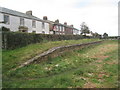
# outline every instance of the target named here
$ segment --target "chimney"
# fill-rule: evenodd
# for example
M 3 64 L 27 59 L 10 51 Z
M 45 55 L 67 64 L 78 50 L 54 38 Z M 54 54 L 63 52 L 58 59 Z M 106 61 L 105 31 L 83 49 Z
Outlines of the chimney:
M 54 23 L 59 23 L 59 19 L 58 19 L 54 21 L 56 22 Z
M 73 27 L 73 25 L 69 25 L 72 27 Z
M 64 25 L 67 25 L 67 22 L 64 22 Z
M 31 11 L 26 11 L 26 15 L 32 15 L 32 11 L 30 10 Z
M 48 20 L 47 16 L 43 16 L 43 20 Z

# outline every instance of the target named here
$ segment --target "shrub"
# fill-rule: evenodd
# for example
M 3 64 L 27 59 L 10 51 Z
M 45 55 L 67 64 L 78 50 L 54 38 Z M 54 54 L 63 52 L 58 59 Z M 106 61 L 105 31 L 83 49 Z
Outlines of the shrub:
M 10 29 L 3 26 L 2 29 L 2 31 L 10 31 Z
M 40 43 L 44 41 L 53 41 L 68 40 L 75 40 L 85 38 L 83 36 L 79 35 L 57 35 L 43 34 L 28 33 L 18 32 L 2 32 L 2 48 L 5 49 L 13 49 L 25 46 L 31 44 L 36 43 Z M 90 37 L 85 37 L 88 38 Z
M 18 28 L 20 32 L 27 32 L 28 31 L 28 27 L 24 26 L 19 26 L 19 28 Z

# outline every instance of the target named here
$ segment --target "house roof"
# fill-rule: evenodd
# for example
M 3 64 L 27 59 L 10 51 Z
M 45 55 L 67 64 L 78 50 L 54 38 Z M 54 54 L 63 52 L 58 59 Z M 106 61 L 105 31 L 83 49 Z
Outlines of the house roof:
M 48 20 L 43 20 L 39 18 L 32 15 L 28 15 L 25 13 L 20 12 L 13 10 L 2 7 L 0 7 L 0 12 L 3 13 L 12 15 L 20 17 L 22 17 L 30 19 L 39 21 L 43 22 L 50 23 L 63 26 L 65 27 L 72 28 L 76 30 L 79 30 L 75 28 L 68 25 L 62 24 L 60 23 L 56 23 L 52 21 Z
M 45 20 L 47 22 L 51 24 L 62 26 L 74 29 L 74 30 L 78 30 L 79 32 L 79 30 L 75 28 L 68 25 L 63 24 L 54 22 L 55 21 Z
M 65 27 L 70 28 L 77 30 L 79 30 L 75 28 L 68 25 L 63 24 L 59 23 L 55 23 L 55 25 L 60 25 Z
M 20 17 L 22 17 L 35 20 L 43 22 L 47 22 L 46 21 L 32 15 L 28 15 L 25 13 L 23 13 L 13 10 L 2 7 L 0 7 L 0 12 L 3 13 L 12 15 Z

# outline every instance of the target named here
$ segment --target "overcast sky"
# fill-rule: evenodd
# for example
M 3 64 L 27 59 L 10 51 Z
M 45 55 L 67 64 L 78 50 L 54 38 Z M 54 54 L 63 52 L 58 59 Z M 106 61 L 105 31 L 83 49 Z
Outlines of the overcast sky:
M 75 28 L 80 29 L 80 25 L 83 21 L 84 22 L 87 24 L 91 31 L 96 32 L 100 33 L 98 34 L 102 34 L 105 32 L 109 34 L 110 36 L 114 36 L 118 35 L 118 1 L 120 0 L 0 0 L 0 5 L 1 7 L 5 7 L 14 10 L 19 11 L 24 13 L 25 12 L 29 10 L 31 10 L 33 11 L 33 15 L 38 17 L 42 19 L 44 17 L 42 16 L 47 16 L 49 20 L 56 21 L 54 20 L 59 19 L 60 23 L 62 23 L 67 22 L 69 26 L 70 25 L 73 24 Z

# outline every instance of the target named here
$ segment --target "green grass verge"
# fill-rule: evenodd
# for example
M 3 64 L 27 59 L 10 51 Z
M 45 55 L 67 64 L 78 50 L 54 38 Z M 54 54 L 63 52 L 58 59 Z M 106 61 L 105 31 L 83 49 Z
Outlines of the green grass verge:
M 7 71 L 3 76 L 3 87 L 12 88 L 71 88 L 75 87 L 88 88 L 90 87 L 89 85 L 93 86 L 91 87 L 103 88 L 115 88 L 117 87 L 118 69 L 118 52 L 117 41 L 113 40 L 114 41 L 106 41 L 103 43 L 92 46 L 87 47 L 83 49 L 73 51 L 64 53 L 64 55 L 51 59 L 45 62 L 43 62 L 39 64 L 32 64 L 28 66 L 18 69 L 15 71 Z
M 54 47 L 66 45 L 77 44 L 90 42 L 95 41 L 99 41 L 99 39 L 84 39 L 80 40 L 69 40 L 57 41 L 43 42 L 45 43 L 32 44 L 22 48 L 20 48 L 13 50 L 3 50 L 2 53 L 2 59 L 3 73 L 4 73 L 10 70 L 11 69 L 16 67 L 22 63 L 24 63 L 24 62 L 38 54 L 39 54 L 49 49 Z

